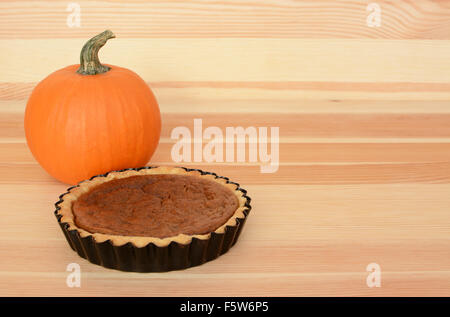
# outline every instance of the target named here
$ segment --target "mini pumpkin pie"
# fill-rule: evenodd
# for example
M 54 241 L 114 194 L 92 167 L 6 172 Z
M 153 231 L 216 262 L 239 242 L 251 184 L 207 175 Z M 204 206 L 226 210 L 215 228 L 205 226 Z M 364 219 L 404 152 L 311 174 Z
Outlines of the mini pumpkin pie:
M 94 177 L 68 189 L 56 204 L 55 214 L 62 230 L 70 246 L 82 257 L 93 263 L 109 268 L 126 271 L 151 272 L 176 270 L 198 265 L 216 258 L 230 249 L 237 241 L 251 207 L 247 192 L 229 179 L 209 172 L 178 167 L 144 167 L 144 168 L 116 171 Z

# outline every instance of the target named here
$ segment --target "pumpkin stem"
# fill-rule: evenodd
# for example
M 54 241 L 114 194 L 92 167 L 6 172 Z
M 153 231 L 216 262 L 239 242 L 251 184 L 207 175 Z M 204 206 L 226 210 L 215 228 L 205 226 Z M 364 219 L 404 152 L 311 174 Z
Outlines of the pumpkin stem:
M 81 51 L 80 58 L 80 66 L 76 73 L 84 75 L 92 75 L 104 73 L 110 70 L 110 67 L 101 64 L 98 57 L 98 52 L 100 48 L 104 46 L 108 39 L 115 38 L 115 35 L 109 30 L 107 30 L 95 36 L 85 43 Z

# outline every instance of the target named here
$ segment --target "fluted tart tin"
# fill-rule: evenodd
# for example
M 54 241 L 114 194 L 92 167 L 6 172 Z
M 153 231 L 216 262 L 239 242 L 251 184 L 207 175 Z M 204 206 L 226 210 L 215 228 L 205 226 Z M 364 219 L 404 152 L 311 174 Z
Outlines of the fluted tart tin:
M 238 184 L 225 177 L 198 169 L 191 169 L 183 167 L 169 167 L 147 166 L 146 167 L 126 169 L 95 176 L 72 187 L 59 197 L 59 201 L 55 205 L 55 216 L 69 245 L 81 257 L 86 259 L 92 263 L 108 268 L 124 271 L 143 272 L 161 272 L 184 269 L 202 264 L 215 259 L 229 250 L 237 241 L 251 209 L 250 199 L 247 195 L 247 191 Z M 135 175 L 147 175 L 149 174 L 174 174 L 193 175 L 207 178 L 230 188 L 239 200 L 239 207 L 228 221 L 220 227 L 208 234 L 196 235 L 187 235 L 181 234 L 175 237 L 164 238 L 115 236 L 88 232 L 76 226 L 71 213 L 72 202 L 76 200 L 78 192 L 82 192 L 85 185 L 93 186 L 97 183 L 107 182 L 111 179 L 124 178 Z

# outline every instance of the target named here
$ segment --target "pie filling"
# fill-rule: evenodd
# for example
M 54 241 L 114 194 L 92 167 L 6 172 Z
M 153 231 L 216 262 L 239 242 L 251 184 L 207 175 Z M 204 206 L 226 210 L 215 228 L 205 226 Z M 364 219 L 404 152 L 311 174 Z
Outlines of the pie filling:
M 111 180 L 95 187 L 83 194 L 73 203 L 72 208 L 75 224 L 79 227 L 91 233 L 98 233 L 127 236 L 139 236 L 163 238 L 184 234 L 190 235 L 205 234 L 212 232 L 227 222 L 238 208 L 239 202 L 234 193 L 228 188 L 216 182 L 201 177 L 181 175 L 159 174 L 152 175 L 141 175 Z

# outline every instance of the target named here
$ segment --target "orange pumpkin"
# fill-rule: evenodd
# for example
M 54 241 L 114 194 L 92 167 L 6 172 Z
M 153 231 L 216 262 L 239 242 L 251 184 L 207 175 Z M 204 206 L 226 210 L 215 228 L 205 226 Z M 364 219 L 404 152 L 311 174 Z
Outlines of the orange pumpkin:
M 149 161 L 159 142 L 161 126 L 160 111 L 154 95 L 146 83 L 135 73 L 128 69 L 110 65 L 102 65 L 98 58 L 98 52 L 108 39 L 116 37 L 108 30 L 87 41 L 81 52 L 80 65 L 72 65 L 52 73 L 35 87 L 28 101 L 25 114 L 25 131 L 28 145 L 32 153 L 41 166 L 52 176 L 65 183 L 74 184 L 84 179 L 113 170 L 143 166 Z

